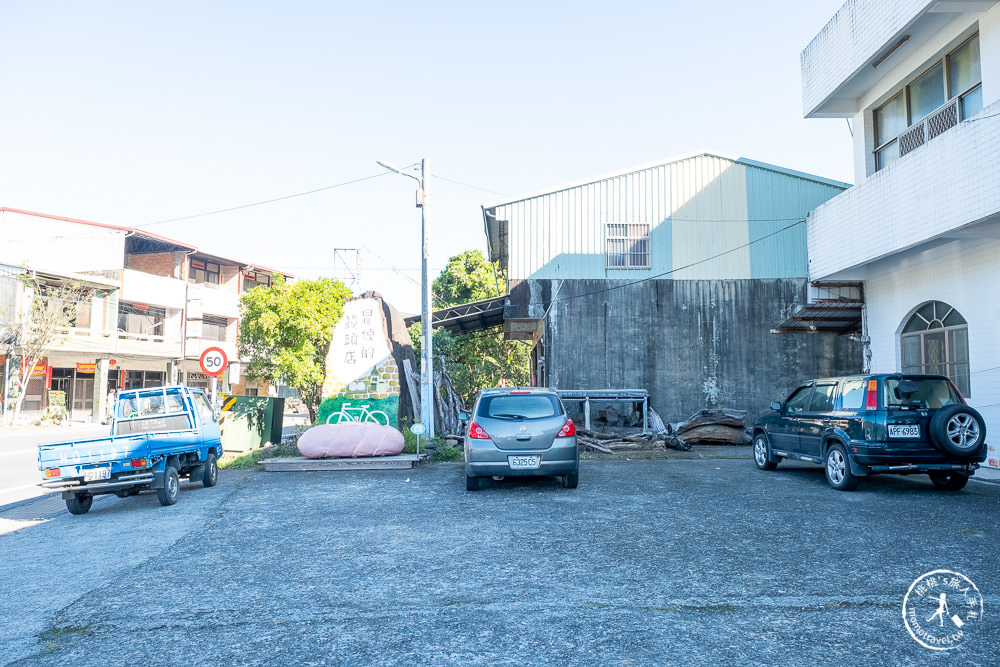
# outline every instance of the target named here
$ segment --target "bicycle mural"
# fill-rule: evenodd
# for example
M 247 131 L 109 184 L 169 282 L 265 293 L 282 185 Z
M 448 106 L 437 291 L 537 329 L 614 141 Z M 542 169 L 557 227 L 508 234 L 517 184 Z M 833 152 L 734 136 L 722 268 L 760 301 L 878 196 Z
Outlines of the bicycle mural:
M 351 407 L 351 403 L 346 402 L 341 404 L 340 412 L 332 412 L 325 422 L 328 424 L 336 424 L 346 422 L 369 422 L 384 425 L 388 425 L 388 417 L 385 412 L 378 410 L 371 410 L 369 405 Z
M 327 379 L 323 391 L 325 398 L 318 411 L 318 424 L 334 424 L 350 421 L 375 423 L 397 427 L 400 392 L 400 373 L 392 353 L 391 343 L 386 336 L 381 299 L 363 297 L 350 300 L 345 303 L 343 316 L 336 326 L 327 359 Z

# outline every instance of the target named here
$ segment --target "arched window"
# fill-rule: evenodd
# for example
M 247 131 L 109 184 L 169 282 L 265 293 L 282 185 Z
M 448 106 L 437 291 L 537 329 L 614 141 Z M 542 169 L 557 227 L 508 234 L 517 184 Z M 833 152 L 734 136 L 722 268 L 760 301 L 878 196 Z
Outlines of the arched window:
M 968 327 L 966 321 L 957 310 L 942 302 L 934 301 L 922 305 L 906 323 L 901 335 L 901 352 L 902 372 L 907 373 L 940 374 L 950 377 L 964 396 L 969 397 L 971 393 L 969 369 Z

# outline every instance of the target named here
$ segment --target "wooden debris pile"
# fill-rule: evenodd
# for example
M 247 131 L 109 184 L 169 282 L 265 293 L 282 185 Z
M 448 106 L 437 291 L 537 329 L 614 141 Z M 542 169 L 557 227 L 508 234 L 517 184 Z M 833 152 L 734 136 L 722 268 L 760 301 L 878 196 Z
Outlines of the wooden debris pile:
M 746 444 L 747 438 L 745 433 L 746 411 L 728 409 L 702 410 L 687 420 L 675 425 L 665 424 L 657 413 L 649 408 L 649 422 L 652 432 L 644 434 L 629 434 L 595 431 L 577 427 L 577 439 L 580 445 L 606 453 L 663 448 L 670 448 L 688 452 L 693 444 L 718 444 L 737 445 Z
M 660 448 L 671 448 L 686 451 L 691 450 L 691 445 L 671 435 L 664 433 L 653 433 L 634 435 L 626 435 L 593 431 L 577 426 L 577 440 L 580 445 L 605 453 L 614 453 L 633 450 L 646 450 Z
M 674 435 L 690 443 L 739 445 L 747 443 L 747 438 L 745 434 L 746 422 L 746 411 L 727 409 L 718 409 L 714 410 L 701 410 L 686 421 L 676 425 L 673 429 Z

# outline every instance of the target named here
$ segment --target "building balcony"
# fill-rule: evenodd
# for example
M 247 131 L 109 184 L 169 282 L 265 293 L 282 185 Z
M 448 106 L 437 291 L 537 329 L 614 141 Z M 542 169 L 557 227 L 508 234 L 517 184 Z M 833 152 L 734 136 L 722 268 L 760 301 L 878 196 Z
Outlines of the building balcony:
M 50 351 L 54 353 L 77 353 L 96 356 L 105 355 L 120 355 L 132 357 L 179 358 L 182 354 L 182 342 L 179 335 L 166 336 L 80 328 L 63 328 L 58 332 Z
M 187 282 L 178 279 L 151 274 L 131 269 L 124 269 L 120 299 L 127 302 L 154 305 L 174 309 L 183 310 L 186 305 Z
M 239 294 L 225 290 L 216 285 L 188 283 L 187 297 L 189 318 L 199 318 L 203 315 L 211 315 L 235 319 L 239 317 Z
M 220 347 L 225 353 L 229 362 L 238 361 L 237 344 L 235 339 L 222 341 L 211 339 L 192 337 L 188 336 L 186 340 L 185 358 L 190 359 L 199 359 L 202 353 L 207 349 L 213 347 Z
M 902 253 L 917 252 L 953 239 L 973 236 L 1000 238 L 1000 103 L 995 103 L 971 118 L 913 148 L 893 163 L 814 210 L 808 217 L 808 245 L 811 281 L 856 281 L 868 278 L 872 263 Z

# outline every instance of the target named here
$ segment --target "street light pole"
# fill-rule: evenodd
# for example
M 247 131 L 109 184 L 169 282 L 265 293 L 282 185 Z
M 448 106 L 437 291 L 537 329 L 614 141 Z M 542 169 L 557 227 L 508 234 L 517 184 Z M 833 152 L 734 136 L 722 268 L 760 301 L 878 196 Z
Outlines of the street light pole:
M 427 159 L 421 159 L 421 192 L 418 199 L 422 214 L 422 311 L 421 315 L 422 333 L 422 390 L 423 416 L 428 439 L 435 437 L 435 416 L 433 376 L 432 327 L 431 302 L 431 284 L 428 273 L 429 251 L 429 216 L 428 212 L 429 194 L 429 178 L 430 174 Z
M 431 309 L 431 284 L 428 274 L 429 248 L 429 217 L 428 213 L 429 193 L 428 183 L 430 175 L 427 159 L 422 159 L 421 164 L 421 177 L 414 176 L 382 161 L 376 163 L 390 171 L 412 178 L 418 182 L 417 199 L 417 207 L 421 208 L 422 216 L 422 254 L 421 271 L 422 275 L 421 342 L 421 415 L 428 439 L 433 438 L 435 434 L 435 420 L 433 376 L 432 324 Z

